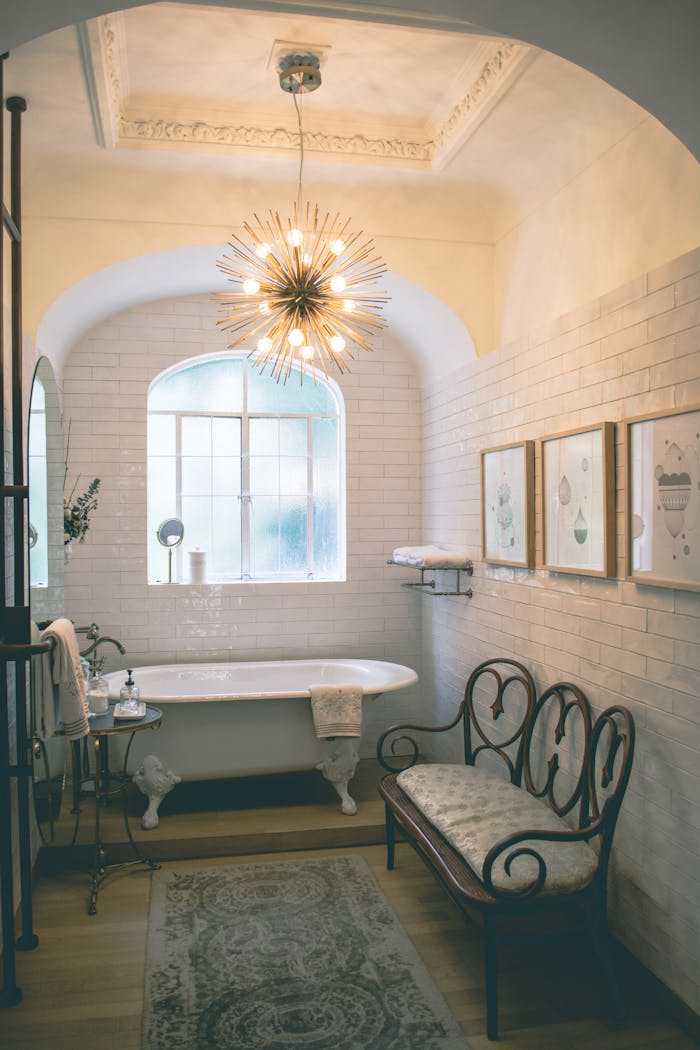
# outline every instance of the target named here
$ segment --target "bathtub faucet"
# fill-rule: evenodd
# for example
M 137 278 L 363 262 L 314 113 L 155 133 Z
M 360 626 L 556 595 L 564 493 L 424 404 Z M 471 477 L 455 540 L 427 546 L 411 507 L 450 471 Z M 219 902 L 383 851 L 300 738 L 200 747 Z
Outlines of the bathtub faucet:
M 109 643 L 115 646 L 122 655 L 126 654 L 126 649 L 120 641 L 109 636 L 100 636 L 89 646 L 80 653 L 81 657 L 89 657 L 89 672 L 91 676 L 96 676 L 98 669 L 98 658 L 96 654 L 97 650 L 102 643 Z

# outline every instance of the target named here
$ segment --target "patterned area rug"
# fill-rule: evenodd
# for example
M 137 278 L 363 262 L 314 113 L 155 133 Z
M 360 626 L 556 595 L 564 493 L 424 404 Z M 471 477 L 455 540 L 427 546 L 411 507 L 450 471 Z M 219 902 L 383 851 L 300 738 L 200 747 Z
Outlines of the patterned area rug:
M 465 1050 L 468 1044 L 362 858 L 343 856 L 154 873 L 149 927 L 146 990 L 142 1050 L 385 1050 Z

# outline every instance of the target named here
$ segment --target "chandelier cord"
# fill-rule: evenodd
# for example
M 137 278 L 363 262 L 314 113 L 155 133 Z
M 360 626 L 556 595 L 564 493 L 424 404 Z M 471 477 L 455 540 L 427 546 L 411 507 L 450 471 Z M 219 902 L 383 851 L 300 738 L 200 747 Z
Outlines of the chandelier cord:
M 304 161 L 304 142 L 301 107 L 297 98 L 297 92 L 292 92 L 292 95 L 298 120 L 300 149 L 300 160 L 298 181 L 297 208 L 298 221 L 301 221 L 302 191 L 302 177 Z

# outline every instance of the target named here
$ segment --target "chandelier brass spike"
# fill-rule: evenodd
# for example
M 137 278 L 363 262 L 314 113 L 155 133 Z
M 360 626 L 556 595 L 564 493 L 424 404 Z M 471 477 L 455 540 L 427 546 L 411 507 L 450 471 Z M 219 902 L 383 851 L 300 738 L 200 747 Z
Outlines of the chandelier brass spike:
M 297 199 L 292 205 L 290 217 L 283 221 L 276 210 L 242 223 L 243 235 L 232 234 L 228 253 L 216 262 L 219 269 L 236 287 L 230 291 L 215 293 L 224 314 L 217 323 L 234 337 L 228 346 L 229 350 L 255 340 L 248 356 L 261 373 L 269 369 L 274 380 L 285 383 L 296 369 L 301 383 L 306 375 L 316 383 L 318 373 L 327 376 L 329 366 L 346 374 L 355 349 L 371 351 L 370 339 L 387 326 L 381 311 L 389 296 L 374 289 L 387 269 L 369 237 L 351 230 L 351 219 L 342 219 L 339 212 L 320 214 L 318 205 L 302 201 L 302 179 L 304 148 L 302 117 L 297 96 L 316 89 L 321 83 L 319 59 L 313 55 L 290 55 L 281 59 L 278 72 L 282 89 L 292 95 L 299 124 L 300 161 Z

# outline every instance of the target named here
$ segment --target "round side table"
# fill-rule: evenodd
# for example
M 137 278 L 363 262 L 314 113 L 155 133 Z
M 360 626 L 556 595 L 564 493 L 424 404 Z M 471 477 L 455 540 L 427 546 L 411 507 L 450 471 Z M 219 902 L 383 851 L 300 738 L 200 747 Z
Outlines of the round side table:
M 101 885 L 111 869 L 121 868 L 129 864 L 145 864 L 153 871 L 161 866 L 143 855 L 133 838 L 129 822 L 126 792 L 130 779 L 127 773 L 127 765 L 131 746 L 136 733 L 146 729 L 156 729 L 161 725 L 162 713 L 160 709 L 147 705 L 143 717 L 130 719 L 115 718 L 113 705 L 105 714 L 91 717 L 87 741 L 91 742 L 94 752 L 94 778 L 90 778 L 94 784 L 95 822 L 94 843 L 94 860 L 91 875 L 91 889 L 87 914 L 96 915 L 98 893 Z M 107 864 L 107 852 L 102 839 L 101 824 L 101 810 L 108 800 L 117 796 L 121 796 L 125 830 L 136 860 Z M 112 736 L 129 734 L 121 772 L 115 773 L 110 771 L 109 752 L 109 741 Z M 76 783 L 80 784 L 82 778 L 76 770 Z M 77 757 L 78 766 L 80 762 L 78 750 Z

